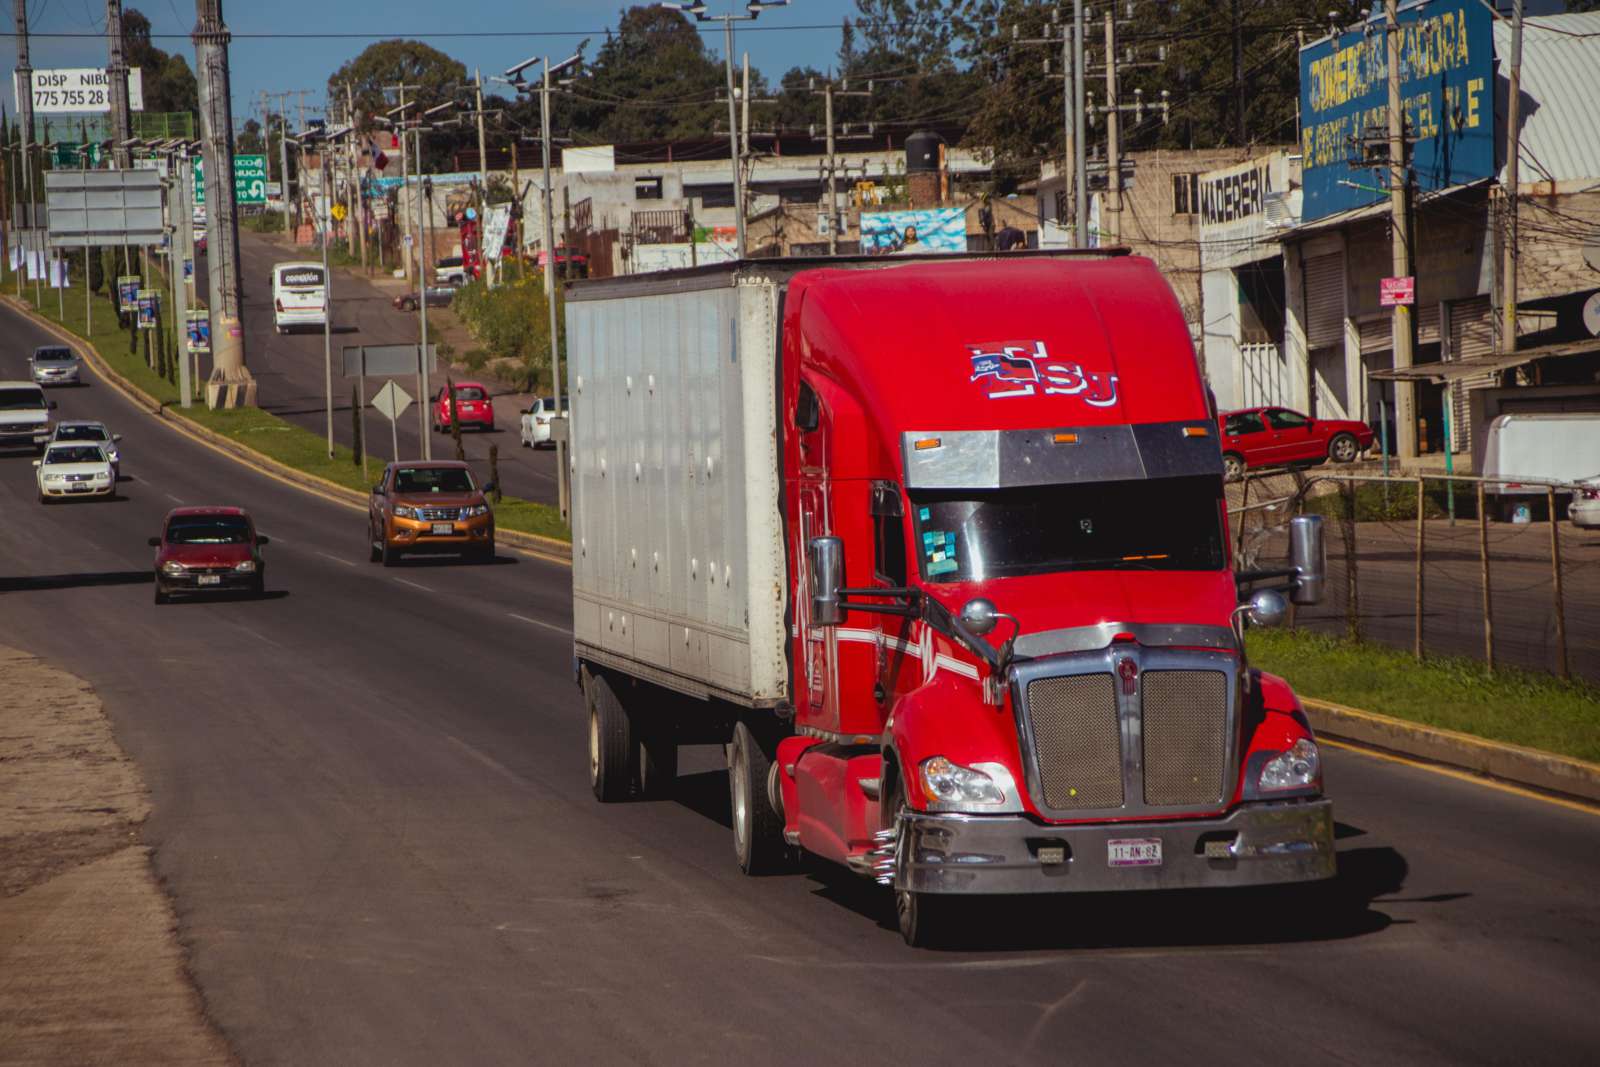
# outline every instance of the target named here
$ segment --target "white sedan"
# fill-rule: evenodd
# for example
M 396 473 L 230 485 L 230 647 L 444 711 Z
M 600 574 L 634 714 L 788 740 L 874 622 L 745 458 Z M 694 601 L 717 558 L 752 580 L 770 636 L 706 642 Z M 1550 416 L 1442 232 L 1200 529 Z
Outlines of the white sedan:
M 63 442 L 47 444 L 43 458 L 35 461 L 39 498 L 42 504 L 68 497 L 114 496 L 115 491 L 115 475 L 111 463 L 100 446 L 95 444 Z
M 555 404 L 551 398 L 535 398 L 530 407 L 523 410 L 520 416 L 520 436 L 523 447 L 535 447 L 552 443 L 551 430 L 551 420 L 556 417 Z M 564 417 L 570 416 L 570 409 L 561 412 Z
M 122 435 L 111 433 L 103 422 L 88 420 L 61 420 L 55 424 L 50 443 L 66 442 L 98 445 L 111 463 L 114 473 L 120 475 L 120 449 L 117 443 L 122 439 Z
M 1578 482 L 1567 514 L 1575 526 L 1582 529 L 1600 529 L 1600 475 Z

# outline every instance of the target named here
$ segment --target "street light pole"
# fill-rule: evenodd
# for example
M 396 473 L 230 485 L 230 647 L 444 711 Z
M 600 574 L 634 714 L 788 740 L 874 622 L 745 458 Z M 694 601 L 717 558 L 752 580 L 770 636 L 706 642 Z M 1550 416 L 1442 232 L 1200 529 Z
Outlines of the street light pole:
M 554 413 L 558 418 L 563 410 L 558 327 L 554 281 L 556 255 L 553 226 L 553 196 L 551 170 L 550 76 L 551 66 L 547 57 L 543 62 L 541 96 L 541 141 L 543 181 L 543 218 L 545 259 L 544 268 L 544 285 L 546 293 L 554 407 Z
M 332 143 L 324 140 L 319 152 L 319 173 L 321 189 L 321 203 L 318 215 L 318 223 L 321 230 L 321 243 L 324 296 L 325 397 L 327 453 L 330 460 L 335 456 L 331 358 L 332 281 L 329 261 L 328 240 L 330 217 L 330 194 L 328 164 L 328 151 Z

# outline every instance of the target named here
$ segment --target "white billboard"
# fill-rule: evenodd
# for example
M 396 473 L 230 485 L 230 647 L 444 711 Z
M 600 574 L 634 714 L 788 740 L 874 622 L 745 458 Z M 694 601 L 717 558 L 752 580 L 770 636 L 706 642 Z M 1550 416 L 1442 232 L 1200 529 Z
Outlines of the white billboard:
M 97 68 L 60 68 L 56 69 L 37 69 L 32 72 L 33 108 L 36 114 L 104 113 L 110 111 L 109 85 L 106 70 Z M 130 68 L 128 80 L 130 111 L 144 111 L 141 68 Z M 19 100 L 17 75 L 13 73 L 13 99 Z

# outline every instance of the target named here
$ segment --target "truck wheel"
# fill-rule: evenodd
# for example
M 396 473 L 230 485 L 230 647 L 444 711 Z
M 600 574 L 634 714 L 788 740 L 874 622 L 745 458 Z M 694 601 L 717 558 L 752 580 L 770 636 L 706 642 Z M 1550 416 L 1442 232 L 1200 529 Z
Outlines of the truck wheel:
M 400 559 L 400 553 L 392 547 L 385 537 L 381 545 L 380 554 L 381 563 L 385 567 L 392 567 L 397 565 Z
M 640 742 L 638 763 L 639 773 L 639 791 L 641 796 L 648 799 L 661 799 L 671 796 L 674 790 L 677 774 L 679 747 L 674 736 L 664 733 L 646 737 Z
M 598 801 L 609 803 L 627 799 L 633 784 L 634 770 L 632 765 L 635 748 L 630 721 L 610 682 L 604 675 L 591 673 L 585 670 L 583 687 L 588 715 L 588 739 L 591 787 Z
M 953 901 L 943 895 L 918 892 L 895 886 L 894 898 L 897 925 L 906 944 L 914 948 L 931 948 L 945 944 L 952 926 L 950 915 Z M 904 783 L 897 781 L 895 794 L 890 805 L 897 815 L 895 820 L 897 833 L 904 834 L 902 813 L 907 810 Z M 903 840 L 897 840 L 897 849 L 905 847 Z
M 1346 433 L 1335 434 L 1329 445 L 1328 456 L 1334 463 L 1349 463 L 1355 460 L 1359 452 L 1358 442 L 1353 435 Z
M 748 875 L 764 874 L 780 868 L 787 853 L 782 836 L 783 822 L 771 805 L 766 786 L 772 763 L 747 725 L 740 721 L 735 726 L 729 749 L 729 782 L 736 855 L 741 870 Z
M 1238 453 L 1227 452 L 1223 454 L 1225 481 L 1236 481 L 1243 477 L 1245 466 L 1244 460 Z

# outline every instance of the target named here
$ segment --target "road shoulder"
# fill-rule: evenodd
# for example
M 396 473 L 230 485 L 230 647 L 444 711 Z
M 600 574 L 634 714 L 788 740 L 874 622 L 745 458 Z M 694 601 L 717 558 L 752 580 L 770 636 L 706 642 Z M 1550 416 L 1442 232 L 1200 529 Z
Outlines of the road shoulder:
M 189 978 L 171 904 L 157 883 L 139 829 L 149 812 L 148 796 L 137 768 L 116 743 L 98 697 L 86 683 L 23 652 L 0 645 L 0 766 L 7 785 L 0 793 L 0 1063 L 112 1063 L 223 1064 L 234 1062 L 225 1041 L 206 1019 L 201 997 Z

